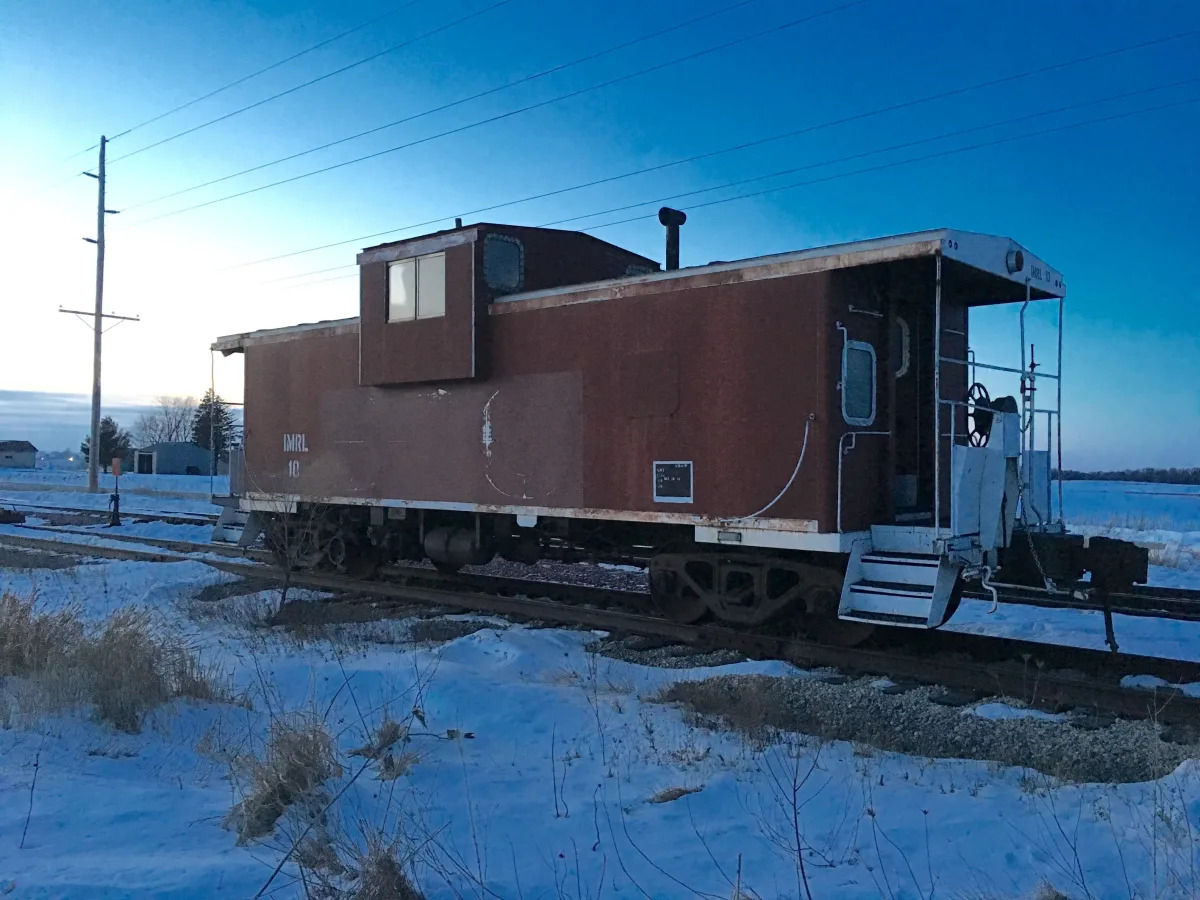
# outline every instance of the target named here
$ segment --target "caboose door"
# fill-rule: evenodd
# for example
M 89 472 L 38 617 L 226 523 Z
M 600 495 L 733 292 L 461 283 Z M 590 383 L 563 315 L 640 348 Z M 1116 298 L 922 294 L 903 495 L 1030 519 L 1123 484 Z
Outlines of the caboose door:
M 965 367 L 952 363 L 941 363 L 941 399 L 935 399 L 934 369 L 935 339 L 935 299 L 926 291 L 919 291 L 916 297 L 893 298 L 890 315 L 889 348 L 893 393 L 894 472 L 892 498 L 897 524 L 933 525 L 935 498 L 935 471 L 940 474 L 943 525 L 949 520 L 950 451 L 952 433 L 961 438 L 965 427 L 965 411 L 942 402 L 948 399 L 959 401 L 965 398 Z M 967 306 L 944 295 L 942 299 L 940 357 L 964 360 L 967 356 Z M 940 420 L 935 439 L 934 413 L 937 407 Z M 940 444 L 941 460 L 935 460 L 935 440 Z

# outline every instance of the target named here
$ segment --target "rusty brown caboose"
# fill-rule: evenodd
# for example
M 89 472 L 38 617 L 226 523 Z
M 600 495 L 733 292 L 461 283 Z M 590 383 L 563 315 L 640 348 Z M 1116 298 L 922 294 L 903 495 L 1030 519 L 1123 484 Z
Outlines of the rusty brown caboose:
M 496 553 L 519 559 L 583 557 L 650 564 L 655 596 L 670 614 L 689 620 L 711 611 L 728 620 L 756 623 L 796 606 L 861 621 L 936 626 L 950 614 L 959 576 L 983 570 L 1011 538 L 1018 495 L 1050 525 L 1049 436 L 1058 433 L 1057 407 L 1047 411 L 1046 450 L 1035 450 L 1022 397 L 999 405 L 968 383 L 968 309 L 978 305 L 1064 297 L 1063 277 L 1008 238 L 937 230 L 663 272 L 653 261 L 582 233 L 481 223 L 365 249 L 360 255 L 360 316 L 219 338 L 213 350 L 245 353 L 245 466 L 234 492 L 262 526 L 319 507 L 332 561 L 426 555 L 446 568 L 484 561 Z

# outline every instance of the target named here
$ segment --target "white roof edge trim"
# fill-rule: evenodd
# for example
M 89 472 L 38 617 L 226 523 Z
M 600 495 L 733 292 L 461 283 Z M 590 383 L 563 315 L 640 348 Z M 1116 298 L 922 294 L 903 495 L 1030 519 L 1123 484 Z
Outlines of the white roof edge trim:
M 210 346 L 210 350 L 232 352 L 242 349 L 246 346 L 309 331 L 345 328 L 358 325 L 359 317 L 355 316 L 341 319 L 299 324 L 271 329 L 264 329 L 218 337 Z
M 699 275 L 711 274 L 841 256 L 870 255 L 873 262 L 907 258 L 924 253 L 933 254 L 940 247 L 942 255 L 991 274 L 1022 285 L 1028 279 L 1032 287 L 1055 296 L 1065 296 L 1065 284 L 1062 275 L 1018 243 L 1006 237 L 949 229 L 934 229 L 924 231 L 844 243 L 629 277 L 609 279 L 505 295 L 494 300 L 498 304 L 553 296 L 587 292 L 618 284 L 627 285 L 659 282 Z M 1009 250 L 1020 250 L 1025 258 L 1021 272 L 1009 273 L 1006 263 Z

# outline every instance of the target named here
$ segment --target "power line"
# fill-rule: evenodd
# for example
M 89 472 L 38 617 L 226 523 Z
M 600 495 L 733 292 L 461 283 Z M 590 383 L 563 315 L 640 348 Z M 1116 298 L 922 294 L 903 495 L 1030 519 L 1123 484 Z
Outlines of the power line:
M 409 0 L 411 1 L 371 19 L 256 71 L 235 80 L 124 130 L 108 139 L 109 142 L 223 92 L 321 48 L 344 38 L 366 27 L 396 14 L 421 0 Z M 96 149 L 100 144 L 96 144 L 62 159 L 60 163 L 64 164 Z
M 551 227 L 598 216 L 621 212 L 643 206 L 659 204 L 808 170 L 815 169 L 952 138 L 1044 117 L 1200 82 L 1200 76 L 1140 89 L 1111 95 L 969 127 L 901 143 L 834 158 L 716 185 L 557 220 L 540 224 L 536 227 Z M 350 268 L 358 268 L 356 264 L 336 266 L 262 282 L 269 283 L 307 277 Z M 301 287 L 338 279 L 322 279 L 290 286 Z M 1080 126 L 1091 122 L 1086 121 L 1062 126 L 1067 128 Z M 644 218 L 640 216 L 622 221 L 622 223 Z M 697 204 L 688 208 L 702 207 L 710 204 Z M 1091 121 L 1108 121 L 1107 117 Z M 618 223 L 606 223 L 603 227 Z
M 945 157 L 1036 137 L 1040 137 L 1084 126 L 1112 121 L 1200 102 L 1200 96 L 1183 100 L 1110 115 L 1018 135 L 1004 137 L 971 145 L 880 164 L 870 167 L 746 193 L 730 197 L 691 205 L 688 211 L 811 185 L 823 183 Z M 586 232 L 642 220 L 649 217 L 648 213 L 581 229 Z
M 140 208 L 274 166 L 395 127 L 497 93 L 531 82 L 698 23 L 761 0 L 739 0 L 732 4 L 670 26 L 606 48 L 501 85 L 372 128 L 229 174 L 127 206 L 126 210 Z
M 727 147 L 553 190 L 402 226 L 237 264 L 225 270 L 244 268 L 373 239 L 446 221 L 456 217 L 466 217 L 593 187 L 721 155 L 748 149 L 769 143 L 861 120 L 927 103 L 1106 58 L 1197 35 L 1200 30 L 1193 30 L 1083 56 L 884 106 Z
M 866 3 L 871 0 L 850 0 L 837 6 L 692 53 L 532 104 L 403 144 L 270 183 L 137 221 L 132 225 L 140 225 L 206 207 L 352 165 L 499 121 L 657 71 L 806 23 Z
M 625 211 L 650 204 L 658 204 L 799 172 L 926 144 L 1057 114 L 1137 96 L 1144 95 L 1199 82 L 1200 76 L 1067 105 L 1052 109 L 1026 114 L 999 121 L 969 127 L 876 149 L 843 156 L 834 159 L 789 168 L 766 174 L 737 180 L 710 187 L 693 190 L 586 214 L 569 217 L 540 224 L 536 227 L 547 228 L 594 217 Z
M 114 140 L 217 95 L 333 43 L 396 14 L 422 0 L 410 0 L 386 12 L 358 24 L 349 29 L 247 75 L 241 77 L 224 85 L 128 128 L 109 139 Z
M 273 101 L 382 57 L 419 41 L 447 30 L 507 4 L 513 0 L 497 0 L 490 5 L 364 58 L 235 110 L 166 137 L 109 161 L 114 163 L 136 155 Z

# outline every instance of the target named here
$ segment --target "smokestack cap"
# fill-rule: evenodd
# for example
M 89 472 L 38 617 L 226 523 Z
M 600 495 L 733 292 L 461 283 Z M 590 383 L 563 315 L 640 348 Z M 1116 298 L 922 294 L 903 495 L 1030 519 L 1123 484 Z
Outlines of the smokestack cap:
M 686 223 L 687 215 L 682 211 L 667 207 L 662 207 L 659 211 L 658 216 L 660 223 L 665 226 L 680 226 Z

